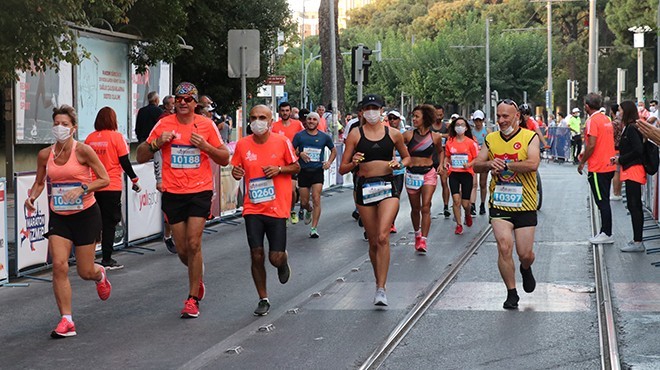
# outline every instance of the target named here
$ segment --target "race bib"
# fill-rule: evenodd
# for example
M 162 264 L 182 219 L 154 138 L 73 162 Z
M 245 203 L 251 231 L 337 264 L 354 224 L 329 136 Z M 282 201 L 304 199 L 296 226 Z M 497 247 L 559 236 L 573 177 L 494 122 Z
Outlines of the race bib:
M 445 147 L 446 142 L 446 138 L 444 135 L 441 139 L 441 146 L 444 147 Z
M 451 167 L 459 169 L 457 168 L 463 169 L 464 165 L 468 163 L 468 154 L 451 154 Z
M 201 157 L 199 148 L 193 146 L 177 145 L 171 145 L 171 168 L 176 169 L 184 169 L 199 168 L 201 163 Z
M 53 203 L 53 207 L 55 211 L 62 211 L 83 210 L 83 202 L 82 195 L 72 201 L 66 202 L 63 197 L 65 193 L 81 186 L 81 183 L 60 183 L 56 184 L 52 184 L 51 189 L 51 195 Z
M 272 178 L 261 177 L 259 178 L 255 178 L 250 180 L 249 185 L 249 199 L 253 204 L 257 204 L 273 200 L 275 199 L 275 190 L 274 183 Z
M 303 151 L 309 156 L 310 160 L 310 162 L 320 162 L 321 160 L 321 153 L 322 149 L 316 148 L 310 148 L 306 147 Z
M 405 177 L 405 184 L 408 189 L 413 190 L 417 190 L 421 188 L 424 182 L 424 174 L 416 174 L 408 172 L 406 172 Z
M 495 186 L 495 190 L 492 195 L 493 199 L 493 204 L 497 206 L 507 207 L 514 208 L 521 208 L 523 200 L 523 188 L 522 184 L 518 183 L 511 183 L 509 184 L 498 184 Z
M 392 197 L 392 182 L 387 182 L 382 181 L 378 182 L 366 183 L 362 185 L 362 194 L 363 204 L 367 205 L 368 204 L 374 203 L 387 198 Z

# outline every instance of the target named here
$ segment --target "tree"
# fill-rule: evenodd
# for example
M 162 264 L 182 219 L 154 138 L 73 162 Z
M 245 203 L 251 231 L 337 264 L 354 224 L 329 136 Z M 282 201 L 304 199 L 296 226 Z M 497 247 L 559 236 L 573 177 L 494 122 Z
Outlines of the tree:
M 338 107 L 331 107 L 335 111 L 345 112 L 344 88 L 345 84 L 343 62 L 343 58 L 341 54 L 338 29 L 337 25 L 338 7 L 338 0 L 322 0 L 320 4 L 319 13 L 319 32 L 320 44 L 324 46 L 330 45 L 330 30 L 329 11 L 330 1 L 333 1 L 335 18 L 335 36 L 336 60 L 335 60 L 337 72 L 337 87 Z M 329 47 L 321 47 L 322 74 L 323 84 L 323 92 L 322 96 L 323 102 L 330 102 L 332 97 L 331 74 L 331 67 L 332 61 Z

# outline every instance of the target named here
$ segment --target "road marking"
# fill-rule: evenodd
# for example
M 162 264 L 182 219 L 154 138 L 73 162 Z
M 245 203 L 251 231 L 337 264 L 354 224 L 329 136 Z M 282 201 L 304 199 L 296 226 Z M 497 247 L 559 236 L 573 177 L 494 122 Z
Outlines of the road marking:
M 615 295 L 615 301 L 620 311 L 641 312 L 660 312 L 660 283 L 613 283 L 613 288 Z

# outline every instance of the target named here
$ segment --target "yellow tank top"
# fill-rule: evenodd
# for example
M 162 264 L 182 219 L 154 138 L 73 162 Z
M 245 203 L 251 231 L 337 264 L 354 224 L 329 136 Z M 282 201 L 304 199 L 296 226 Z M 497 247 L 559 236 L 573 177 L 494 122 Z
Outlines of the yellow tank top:
M 527 173 L 517 173 L 509 170 L 491 178 L 489 189 L 491 195 L 489 203 L 490 207 L 510 212 L 523 211 L 535 211 L 537 204 L 537 190 L 536 171 Z M 489 160 L 496 158 L 500 158 L 507 162 L 517 162 L 526 160 L 528 157 L 528 146 L 536 134 L 535 132 L 525 129 L 521 129 L 515 135 L 507 140 L 504 139 L 499 131 L 488 134 L 485 140 L 485 143 L 489 149 Z

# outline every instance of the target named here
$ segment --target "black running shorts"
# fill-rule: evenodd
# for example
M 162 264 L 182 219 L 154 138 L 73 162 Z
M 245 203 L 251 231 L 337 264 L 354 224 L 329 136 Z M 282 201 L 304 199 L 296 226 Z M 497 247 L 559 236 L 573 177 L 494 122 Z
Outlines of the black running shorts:
M 100 241 L 101 231 L 102 227 L 101 212 L 97 202 L 94 205 L 80 212 L 68 215 L 61 215 L 50 210 L 49 215 L 48 232 L 43 235 L 46 237 L 56 235 L 69 240 L 76 246 L 82 246 L 94 244 Z
M 321 168 L 318 169 L 313 169 L 307 170 L 303 169 L 299 172 L 298 177 L 298 188 L 311 188 L 312 185 L 317 184 L 324 184 L 324 170 Z
M 200 217 L 205 219 L 209 217 L 213 192 L 210 190 L 196 193 L 184 194 L 177 194 L 165 192 L 162 196 L 162 204 L 161 208 L 165 216 L 167 223 L 171 225 L 185 221 L 190 217 Z
M 269 252 L 284 252 L 286 249 L 286 218 L 278 218 L 262 215 L 252 214 L 244 215 L 247 238 L 250 249 L 260 248 L 264 248 L 264 236 L 267 237 L 269 245 Z
M 490 208 L 489 211 L 490 219 L 501 219 L 512 223 L 515 230 L 516 229 L 526 227 L 535 227 L 537 224 L 537 211 L 521 211 L 513 212 L 505 211 L 495 208 Z

